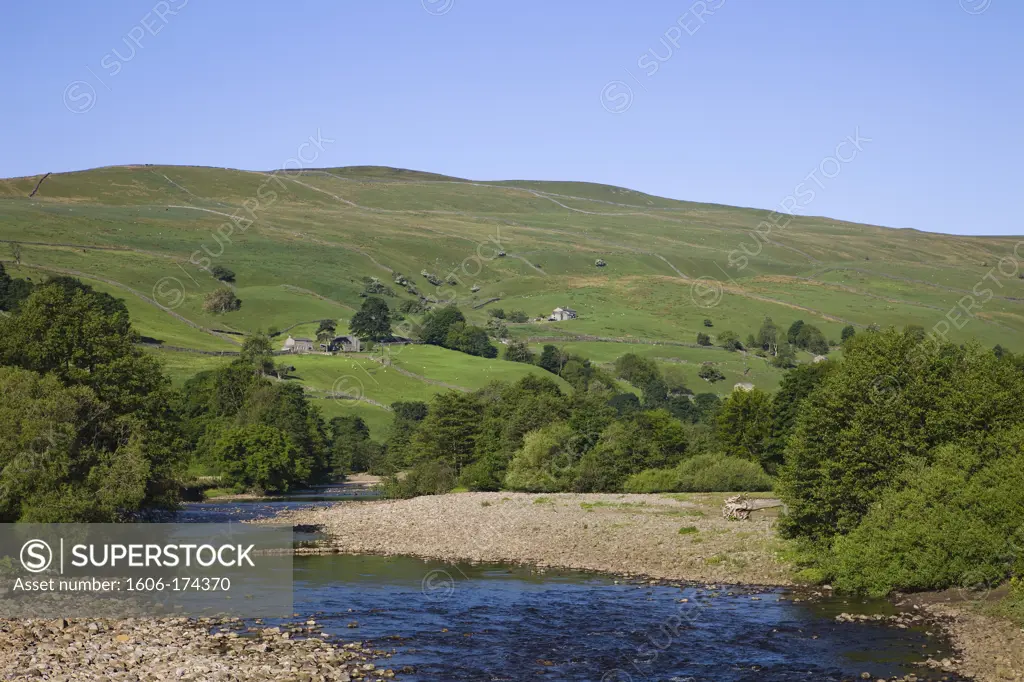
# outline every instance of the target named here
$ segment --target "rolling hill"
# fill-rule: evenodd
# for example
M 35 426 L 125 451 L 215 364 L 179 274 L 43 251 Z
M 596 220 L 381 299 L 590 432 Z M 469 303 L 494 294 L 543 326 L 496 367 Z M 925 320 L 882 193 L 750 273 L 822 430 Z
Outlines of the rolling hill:
M 948 327 L 948 338 L 1016 349 L 1024 324 L 1024 284 L 1014 251 L 1020 240 L 1012 237 L 964 237 L 885 228 L 816 217 L 798 217 L 759 240 L 753 231 L 772 215 L 767 211 L 671 200 L 621 188 L 586 183 L 521 181 L 483 182 L 374 166 L 269 173 L 198 167 L 132 166 L 0 180 L 0 240 L 20 244 L 20 266 L 6 248 L 0 254 L 10 274 L 39 280 L 50 274 L 73 274 L 126 300 L 138 332 L 163 346 L 158 353 L 177 380 L 227 359 L 180 350 L 237 351 L 240 332 L 292 328 L 310 334 L 309 323 L 325 318 L 347 320 L 360 304 L 366 278 L 377 278 L 396 292 L 389 304 L 414 297 L 393 281 L 400 272 L 426 297 L 456 301 L 472 321 L 483 324 L 488 306 L 521 311 L 538 318 L 560 305 L 580 312 L 577 320 L 509 325 L 512 335 L 537 345 L 552 339 L 605 364 L 627 351 L 683 366 L 694 390 L 709 390 L 695 374 L 702 362 L 716 362 L 728 379 L 710 389 L 725 393 L 738 380 L 773 389 L 781 375 L 758 357 L 693 346 L 697 332 L 731 330 L 746 338 L 768 315 L 783 329 L 798 318 L 816 324 L 833 340 L 845 325 Z M 362 402 L 321 400 L 329 414 L 356 410 L 382 425 L 388 414 L 377 405 L 404 398 L 423 398 L 451 386 L 473 389 L 492 379 L 516 379 L 532 368 L 497 360 L 481 360 L 438 348 L 406 348 L 387 371 L 366 354 L 352 358 L 299 357 L 296 371 L 313 395 L 328 394 L 338 377 L 360 376 Z M 220 285 L 205 268 L 219 264 L 237 273 L 233 287 L 244 303 L 238 312 L 215 316 L 202 310 L 203 297 Z M 435 288 L 420 272 L 453 280 Z

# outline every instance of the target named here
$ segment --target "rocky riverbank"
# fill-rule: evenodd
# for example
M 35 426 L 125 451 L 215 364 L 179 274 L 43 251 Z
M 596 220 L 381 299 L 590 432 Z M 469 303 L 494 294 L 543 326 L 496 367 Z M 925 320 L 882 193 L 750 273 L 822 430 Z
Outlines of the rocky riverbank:
M 978 602 L 966 599 L 955 590 L 944 592 L 910 596 L 906 602 L 926 613 L 940 624 L 956 648 L 961 659 L 955 667 L 958 672 L 983 682 L 1024 682 L 1024 629 L 1007 620 L 982 613 Z
M 373 662 L 390 657 L 390 653 L 369 649 L 357 642 L 335 645 L 313 620 L 283 628 L 245 625 L 238 619 L 227 621 L 176 619 L 75 620 L 40 620 L 0 621 L 0 680 L 14 680 L 153 681 L 176 680 L 200 682 L 286 680 L 306 682 L 346 682 L 360 680 L 381 682 L 394 678 L 396 672 Z
M 763 585 L 791 585 L 790 568 L 777 554 L 778 545 L 771 516 L 761 511 L 748 521 L 724 520 L 720 511 L 726 494 L 672 495 L 464 493 L 396 501 L 345 503 L 282 514 L 268 522 L 320 526 L 330 537 L 326 548 L 345 552 L 408 555 L 454 561 L 510 562 L 702 582 Z

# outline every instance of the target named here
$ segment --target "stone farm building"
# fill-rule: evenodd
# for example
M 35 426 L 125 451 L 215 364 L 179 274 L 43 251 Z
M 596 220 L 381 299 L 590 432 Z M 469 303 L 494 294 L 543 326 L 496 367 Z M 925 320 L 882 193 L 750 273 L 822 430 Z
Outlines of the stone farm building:
M 314 343 L 312 339 L 306 338 L 294 338 L 290 336 L 286 339 L 281 351 L 296 353 L 308 353 L 313 351 L 314 347 Z
M 322 343 L 320 345 L 321 349 L 330 352 L 360 352 L 361 348 L 361 343 L 358 337 L 350 335 L 336 337 L 326 344 Z
M 568 308 L 555 308 L 549 319 L 551 321 L 563 321 L 577 318 L 578 316 L 576 311 Z

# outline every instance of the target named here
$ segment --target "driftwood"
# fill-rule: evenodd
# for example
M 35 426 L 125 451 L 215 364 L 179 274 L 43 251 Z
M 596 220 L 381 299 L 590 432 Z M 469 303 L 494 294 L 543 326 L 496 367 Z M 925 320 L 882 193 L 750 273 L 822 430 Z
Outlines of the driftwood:
M 726 499 L 722 511 L 724 519 L 732 519 L 747 520 L 752 512 L 757 510 L 778 507 L 785 507 L 784 503 L 778 499 L 765 498 L 749 499 L 742 495 L 738 495 Z

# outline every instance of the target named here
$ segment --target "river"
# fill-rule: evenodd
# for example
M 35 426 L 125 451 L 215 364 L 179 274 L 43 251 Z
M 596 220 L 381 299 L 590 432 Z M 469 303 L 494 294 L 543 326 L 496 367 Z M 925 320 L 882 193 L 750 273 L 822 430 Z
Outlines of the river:
M 945 642 L 920 628 L 899 629 L 878 623 L 836 623 L 838 613 L 896 613 L 891 604 L 833 597 L 808 601 L 778 589 L 636 584 L 604 575 L 503 565 L 455 564 L 411 558 L 358 555 L 314 555 L 294 557 L 294 608 L 303 620 L 310 617 L 338 639 L 362 641 L 395 653 L 379 665 L 397 670 L 410 665 L 415 672 L 398 674 L 401 680 L 513 680 L 530 679 L 615 682 L 649 681 L 700 682 L 852 680 L 869 671 L 874 679 L 917 674 L 921 679 L 942 677 L 912 664 L 951 656 Z M 218 522 L 269 516 L 279 510 L 323 503 L 304 499 L 187 505 L 181 520 Z

